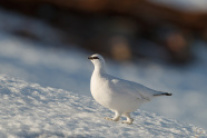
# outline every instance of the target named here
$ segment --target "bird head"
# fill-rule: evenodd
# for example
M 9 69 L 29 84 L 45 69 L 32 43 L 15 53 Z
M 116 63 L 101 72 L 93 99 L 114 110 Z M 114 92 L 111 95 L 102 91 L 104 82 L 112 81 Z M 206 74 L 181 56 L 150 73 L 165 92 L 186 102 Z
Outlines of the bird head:
M 105 61 L 103 57 L 99 54 L 94 54 L 88 57 L 88 59 L 91 60 L 91 61 L 94 65 L 95 67 L 99 67 L 100 68 L 104 66 L 105 65 Z

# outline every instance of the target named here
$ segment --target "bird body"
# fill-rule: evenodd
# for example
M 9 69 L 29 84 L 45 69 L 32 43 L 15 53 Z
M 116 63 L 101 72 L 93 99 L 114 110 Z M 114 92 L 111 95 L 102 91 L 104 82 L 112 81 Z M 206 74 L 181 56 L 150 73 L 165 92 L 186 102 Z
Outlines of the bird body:
M 95 67 L 91 78 L 90 89 L 91 89 L 91 93 L 93 97 L 98 103 L 107 108 L 115 112 L 115 117 L 113 118 L 107 118 L 105 119 L 116 121 L 118 121 L 121 115 L 123 115 L 128 119 L 124 123 L 130 124 L 134 121 L 133 120 L 130 116 L 130 112 L 132 112 L 139 108 L 139 106 L 145 102 L 150 101 L 153 97 L 158 96 L 165 95 L 169 96 L 172 94 L 153 90 L 153 89 L 148 88 L 138 83 L 118 78 L 108 74 L 105 70 L 105 61 L 101 55 L 97 54 L 94 54 L 88 58 L 91 60 Z

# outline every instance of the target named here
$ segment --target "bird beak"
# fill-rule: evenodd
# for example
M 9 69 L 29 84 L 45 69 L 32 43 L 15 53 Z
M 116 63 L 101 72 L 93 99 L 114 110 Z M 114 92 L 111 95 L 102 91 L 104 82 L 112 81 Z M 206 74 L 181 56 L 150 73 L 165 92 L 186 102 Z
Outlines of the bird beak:
M 92 57 L 88 57 L 89 61 L 90 60 L 94 59 Z

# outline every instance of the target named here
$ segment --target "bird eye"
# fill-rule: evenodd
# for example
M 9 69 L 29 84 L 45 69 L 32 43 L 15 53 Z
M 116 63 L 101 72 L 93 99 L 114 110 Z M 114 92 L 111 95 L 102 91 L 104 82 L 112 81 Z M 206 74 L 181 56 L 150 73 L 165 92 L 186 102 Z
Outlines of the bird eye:
M 91 60 L 96 59 L 100 59 L 97 57 L 89 57 L 87 58 Z
M 91 57 L 94 59 L 100 59 L 97 57 Z

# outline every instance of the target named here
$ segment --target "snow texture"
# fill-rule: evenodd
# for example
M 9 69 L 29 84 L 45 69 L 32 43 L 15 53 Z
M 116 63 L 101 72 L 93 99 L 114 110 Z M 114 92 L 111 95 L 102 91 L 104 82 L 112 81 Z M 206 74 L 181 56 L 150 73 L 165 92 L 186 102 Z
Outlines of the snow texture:
M 49 87 L 43 87 L 38 84 L 30 83 L 3 75 L 1 73 L 0 78 L 0 137 L 41 137 L 39 138 L 48 137 L 149 137 L 147 138 L 155 137 L 164 138 L 169 137 L 173 138 L 194 137 L 199 135 L 202 138 L 206 137 L 207 133 L 204 129 L 198 128 L 192 125 L 185 124 L 151 113 L 140 110 L 133 113 L 135 120 L 133 125 L 129 125 L 108 121 L 102 118 L 113 114 L 110 111 L 100 106 L 90 97 L 74 94 L 74 92 L 66 91 L 61 89 L 57 89 Z

